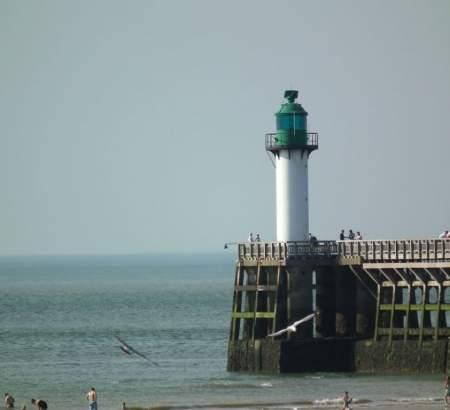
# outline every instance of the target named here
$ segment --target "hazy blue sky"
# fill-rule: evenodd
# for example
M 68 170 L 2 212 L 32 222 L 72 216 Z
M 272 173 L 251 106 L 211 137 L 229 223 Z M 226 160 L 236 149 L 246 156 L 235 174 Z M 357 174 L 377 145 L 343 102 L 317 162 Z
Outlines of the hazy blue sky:
M 172 251 L 220 251 L 225 241 L 245 240 L 249 231 L 260 232 L 264 239 L 275 238 L 275 172 L 264 148 L 264 134 L 275 129 L 274 113 L 278 110 L 285 89 L 298 88 L 302 105 L 309 113 L 310 130 L 319 131 L 319 149 L 310 156 L 310 230 L 320 238 L 334 239 L 341 228 L 361 229 L 366 238 L 431 237 L 450 225 L 450 0 L 414 1 L 199 1 L 30 1 L 0 0 L 0 254 L 121 253 Z

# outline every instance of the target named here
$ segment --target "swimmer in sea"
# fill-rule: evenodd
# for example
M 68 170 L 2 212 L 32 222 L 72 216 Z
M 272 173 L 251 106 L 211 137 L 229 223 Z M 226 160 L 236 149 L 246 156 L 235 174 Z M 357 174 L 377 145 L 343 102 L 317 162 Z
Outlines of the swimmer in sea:
M 14 404 L 15 400 L 13 396 L 8 393 L 5 393 L 4 398 L 4 400 L 5 408 L 9 409 L 10 408 L 14 408 Z
M 31 399 L 31 403 L 39 410 L 47 410 L 48 408 L 48 407 L 47 403 L 43 400 L 41 400 Z

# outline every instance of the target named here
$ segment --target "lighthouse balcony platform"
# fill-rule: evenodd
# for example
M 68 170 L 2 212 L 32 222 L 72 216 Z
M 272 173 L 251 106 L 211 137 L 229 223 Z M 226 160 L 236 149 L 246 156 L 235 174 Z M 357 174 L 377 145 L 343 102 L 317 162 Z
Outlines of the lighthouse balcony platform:
M 281 133 L 270 133 L 266 134 L 265 138 L 265 142 L 266 150 L 273 153 L 277 152 L 281 150 L 303 150 L 309 152 L 311 152 L 318 149 L 318 132 L 307 132 L 295 131 L 297 132 Z

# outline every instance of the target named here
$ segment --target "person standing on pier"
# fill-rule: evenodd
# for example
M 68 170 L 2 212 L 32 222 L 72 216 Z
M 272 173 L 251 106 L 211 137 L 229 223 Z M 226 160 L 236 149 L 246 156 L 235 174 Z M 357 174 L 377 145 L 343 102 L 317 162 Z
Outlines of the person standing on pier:
M 256 242 L 261 242 L 261 238 L 259 233 L 257 233 L 255 239 Z
M 254 239 L 253 234 L 251 231 L 248 237 L 248 242 L 254 242 Z
M 360 232 L 358 230 L 355 238 L 357 240 L 362 240 L 363 238 Z
M 345 233 L 344 229 L 342 229 L 339 236 L 339 240 L 343 241 L 344 240 L 346 239 L 345 234 Z
M 354 240 L 355 239 L 355 235 L 353 231 L 352 230 L 351 228 L 349 231 L 348 239 L 350 240 Z

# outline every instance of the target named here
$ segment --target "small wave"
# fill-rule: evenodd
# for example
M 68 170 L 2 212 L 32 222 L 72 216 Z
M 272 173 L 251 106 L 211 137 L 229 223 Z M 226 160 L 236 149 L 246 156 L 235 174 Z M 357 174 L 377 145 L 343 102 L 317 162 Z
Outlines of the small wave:
M 312 404 L 315 405 L 333 405 L 342 403 L 342 399 L 340 398 L 325 398 L 323 399 L 317 399 L 312 401 Z
M 389 399 L 385 400 L 386 402 L 395 403 L 418 403 L 435 402 L 439 402 L 443 400 L 441 397 L 419 397 L 413 398 L 415 397 L 404 398 L 406 397 L 399 397 L 401 398 L 393 399 Z
M 266 388 L 270 388 L 274 386 L 271 382 L 251 383 L 244 383 L 232 381 L 213 381 L 209 383 L 201 385 L 201 388 L 228 389 L 247 389 Z
M 257 384 L 248 383 L 230 382 L 222 381 L 224 382 L 211 382 L 213 383 L 203 385 L 203 387 L 209 388 L 214 387 L 212 388 L 226 389 L 230 388 L 235 389 L 235 388 L 240 389 L 256 388 L 260 386 Z
M 189 405 L 156 405 L 148 409 L 151 410 L 179 410 L 202 409 L 253 409 L 270 408 L 274 410 L 277 409 L 291 409 L 300 408 L 304 406 L 310 407 L 313 403 L 310 401 L 297 401 L 295 402 L 284 403 L 280 402 L 246 402 L 224 403 Z
M 312 404 L 315 406 L 320 405 L 318 406 L 337 405 L 341 405 L 342 403 L 342 398 L 338 397 L 336 398 L 326 398 L 313 400 Z M 354 398 L 353 396 L 352 401 L 352 403 L 365 404 L 374 402 L 372 400 L 359 398 Z
M 323 398 L 323 399 L 290 401 L 288 402 L 271 402 L 267 401 L 255 402 L 241 402 L 200 404 L 178 405 L 155 405 L 148 410 L 181 410 L 204 409 L 260 409 L 283 410 L 294 410 L 320 408 L 333 408 L 340 407 L 342 403 L 342 398 Z M 395 404 L 408 404 L 433 403 L 442 401 L 442 398 L 432 397 L 404 398 L 403 397 L 396 399 L 387 399 L 380 401 L 374 401 L 367 399 L 359 398 L 353 398 L 353 404 L 365 404 L 369 407 L 395 406 Z

